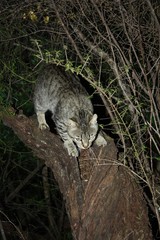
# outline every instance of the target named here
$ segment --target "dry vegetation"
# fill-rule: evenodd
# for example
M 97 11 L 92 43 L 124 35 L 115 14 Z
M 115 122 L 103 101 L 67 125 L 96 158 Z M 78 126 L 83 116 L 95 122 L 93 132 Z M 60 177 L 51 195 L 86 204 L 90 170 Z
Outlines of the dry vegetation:
M 160 132 L 160 23 L 160 5 L 158 0 L 126 1 L 94 0 L 30 1 L 7 1 L 1 0 L 0 17 L 1 23 L 0 27 L 1 55 L 0 98 L 3 113 L 11 106 L 18 110 L 23 109 L 26 114 L 30 115 L 34 112 L 31 100 L 31 89 L 33 85 L 38 67 L 43 62 L 53 62 L 61 65 L 82 76 L 94 89 L 94 95 L 100 95 L 105 110 L 103 115 L 103 128 L 110 135 L 114 136 L 117 146 L 121 153 L 115 164 L 123 166 L 132 174 L 144 190 L 144 195 L 150 210 L 150 219 L 156 227 L 153 231 L 157 240 L 160 227 L 160 217 L 159 213 L 160 205 L 159 198 L 160 194 L 159 190 Z M 6 179 L 9 172 L 4 159 L 12 159 L 14 147 L 17 142 L 1 125 L 3 136 L 1 142 L 1 170 L 5 172 L 1 180 Z M 14 189 L 13 185 L 7 192 L 8 197 Z M 18 179 L 19 171 L 13 174 L 14 179 Z M 5 196 L 5 186 L 3 186 L 2 196 Z M 54 232 L 55 236 L 60 228 Z M 2 203 L 2 212 L 5 212 Z M 27 164 L 22 167 L 27 169 Z

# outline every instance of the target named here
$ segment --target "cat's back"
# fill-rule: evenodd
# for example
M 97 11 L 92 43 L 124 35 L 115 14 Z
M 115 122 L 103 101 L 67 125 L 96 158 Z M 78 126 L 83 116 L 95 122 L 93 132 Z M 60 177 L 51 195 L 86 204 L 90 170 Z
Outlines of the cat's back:
M 63 95 L 68 94 L 68 95 L 73 94 L 77 96 L 83 95 L 84 96 L 88 95 L 86 91 L 83 86 L 82 86 L 78 77 L 74 74 L 69 71 L 65 71 L 64 67 L 53 65 L 55 64 L 47 64 L 40 73 L 38 77 L 37 82 L 35 88 L 35 94 L 41 98 L 47 99 L 48 97 L 48 100 L 53 97 L 55 98 L 59 96 L 63 91 Z
M 41 107 L 51 109 L 53 113 L 55 111 L 54 110 L 58 103 L 59 102 L 61 102 L 65 107 L 67 103 L 67 101 L 71 108 L 73 106 L 72 105 L 80 107 L 87 105 L 87 108 L 92 109 L 92 107 L 89 99 L 88 94 L 84 87 L 82 86 L 78 77 L 74 74 L 69 71 L 65 71 L 64 67 L 53 65 L 55 64 L 47 64 L 42 70 L 39 75 L 37 81 L 35 88 L 35 92 L 34 97 L 35 106 L 40 106 L 41 104 Z
M 77 90 L 79 88 L 81 91 L 83 88 L 81 85 L 78 77 L 69 71 L 65 71 L 65 70 L 63 67 L 52 64 L 47 64 L 40 73 L 37 80 L 37 86 L 40 86 L 42 89 L 42 87 L 48 90 L 55 89 L 55 87 L 60 88 L 61 88 L 73 91 L 76 87 Z

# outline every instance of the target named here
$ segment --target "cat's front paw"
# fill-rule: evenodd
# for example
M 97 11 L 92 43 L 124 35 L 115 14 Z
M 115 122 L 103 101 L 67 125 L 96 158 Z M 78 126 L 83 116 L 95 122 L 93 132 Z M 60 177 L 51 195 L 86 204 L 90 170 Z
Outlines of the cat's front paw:
M 40 124 L 39 125 L 39 129 L 42 130 L 49 129 L 49 127 L 47 123 L 46 124 L 44 123 Z
M 65 140 L 64 145 L 67 150 L 69 155 L 74 157 L 78 157 L 79 155 L 79 154 L 78 150 L 74 144 L 74 143 L 66 141 Z
M 107 141 L 106 140 L 101 134 L 102 133 L 99 133 L 95 141 L 95 143 L 99 146 L 103 146 L 107 145 Z
M 45 116 L 45 112 L 42 112 L 38 111 L 37 113 L 37 117 L 39 125 L 39 129 L 43 130 L 48 129 L 49 129 L 49 127 L 47 123 L 46 122 Z

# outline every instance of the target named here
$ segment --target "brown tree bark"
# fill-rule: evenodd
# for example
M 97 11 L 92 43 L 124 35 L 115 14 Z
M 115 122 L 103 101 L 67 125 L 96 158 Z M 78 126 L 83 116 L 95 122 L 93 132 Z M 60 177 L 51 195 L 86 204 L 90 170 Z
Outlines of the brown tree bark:
M 47 130 L 41 132 L 38 128 L 37 120 L 33 118 L 28 118 L 22 115 L 6 116 L 2 117 L 4 124 L 13 129 L 16 135 L 23 141 L 25 145 L 32 149 L 34 155 L 44 160 L 46 165 L 51 168 L 58 183 L 61 192 L 66 202 L 66 207 L 70 222 L 74 239 L 79 240 L 144 240 L 148 240 L 152 239 L 151 228 L 150 230 L 146 204 L 143 198 L 143 193 L 141 187 L 137 184 L 135 179 L 125 167 L 117 163 L 117 150 L 113 140 L 108 137 L 108 145 L 102 149 L 94 146 L 88 150 L 82 152 L 79 160 L 69 157 L 59 136 L 52 133 Z

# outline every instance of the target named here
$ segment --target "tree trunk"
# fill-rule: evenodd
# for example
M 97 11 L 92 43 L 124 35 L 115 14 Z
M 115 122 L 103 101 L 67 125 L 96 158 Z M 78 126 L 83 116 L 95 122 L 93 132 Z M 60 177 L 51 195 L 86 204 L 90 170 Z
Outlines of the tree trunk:
M 59 136 L 52 133 L 47 130 L 41 132 L 38 128 L 37 119 L 29 118 L 23 115 L 16 115 L 14 116 L 2 116 L 4 124 L 12 128 L 16 135 L 23 141 L 25 145 L 32 149 L 34 155 L 44 160 L 46 165 L 51 168 L 58 183 L 61 192 L 66 202 L 66 208 L 69 218 L 74 239 L 79 240 L 139 240 L 151 240 L 152 236 L 148 218 L 146 204 L 143 198 L 143 193 L 141 188 L 136 182 L 134 178 L 128 170 L 117 162 L 117 150 L 113 140 L 108 137 L 108 146 L 99 148 L 94 145 L 88 150 L 82 151 L 79 160 L 69 157 Z

